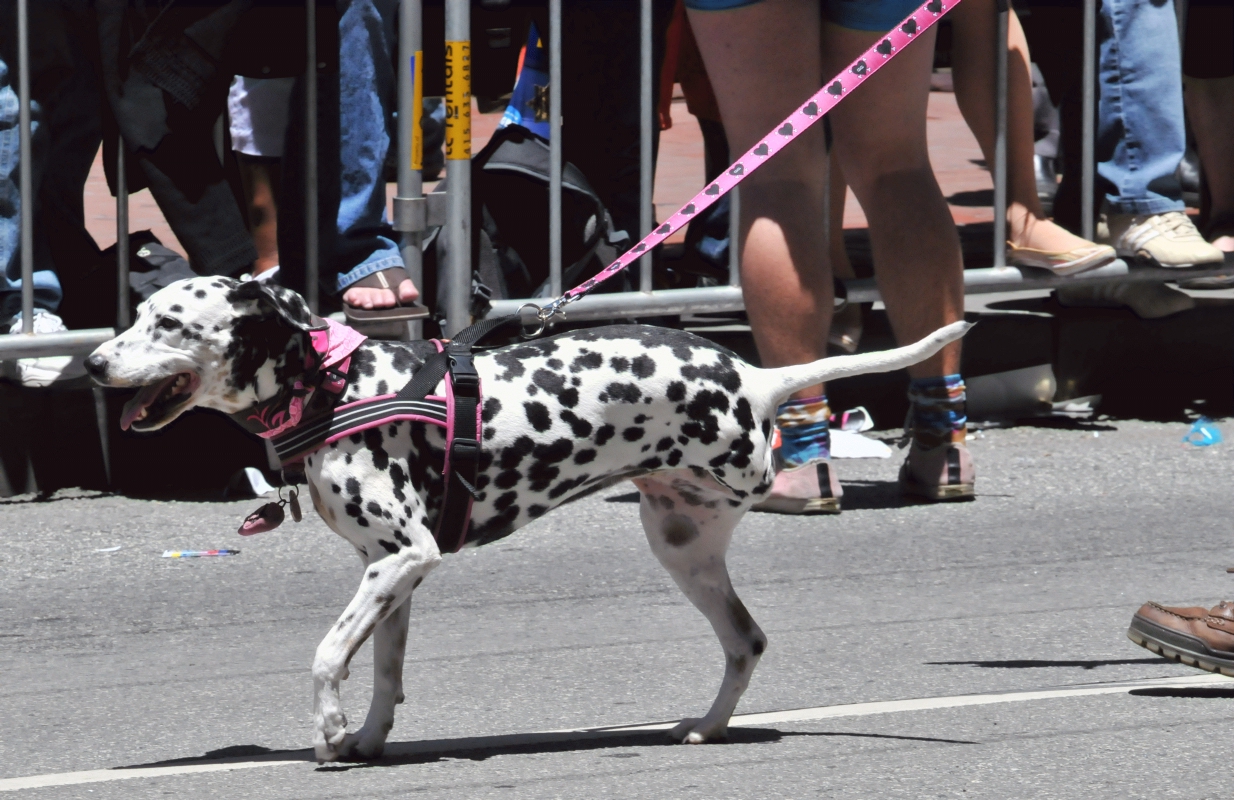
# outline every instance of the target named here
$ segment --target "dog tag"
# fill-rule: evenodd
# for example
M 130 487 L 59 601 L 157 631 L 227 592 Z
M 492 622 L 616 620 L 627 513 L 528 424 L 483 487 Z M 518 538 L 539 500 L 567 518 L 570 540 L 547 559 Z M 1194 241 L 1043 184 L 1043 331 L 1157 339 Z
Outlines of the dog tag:
M 264 532 L 277 528 L 284 520 L 284 513 L 280 504 L 276 503 L 266 503 L 246 518 L 238 530 L 238 534 L 246 536 Z
M 293 520 L 299 524 L 302 520 L 302 514 L 300 506 L 298 502 L 298 493 L 294 488 L 290 490 L 290 497 L 288 502 Z

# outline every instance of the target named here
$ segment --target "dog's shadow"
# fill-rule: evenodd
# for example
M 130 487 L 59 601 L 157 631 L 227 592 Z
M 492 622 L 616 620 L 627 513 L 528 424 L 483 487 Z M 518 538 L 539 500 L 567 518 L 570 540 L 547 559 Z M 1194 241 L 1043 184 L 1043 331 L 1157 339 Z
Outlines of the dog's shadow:
M 370 761 L 339 762 L 316 767 L 318 772 L 338 772 L 361 768 L 392 767 L 440 762 L 448 759 L 482 761 L 496 756 L 615 750 L 622 751 L 602 755 L 617 758 L 632 758 L 641 756 L 629 748 L 674 747 L 679 745 L 668 737 L 665 730 L 640 731 L 620 730 L 582 730 L 388 743 L 381 758 Z M 729 727 L 727 741 L 720 744 L 731 746 L 769 744 L 793 737 L 837 737 L 931 743 L 972 745 L 974 741 L 928 737 L 832 731 L 782 731 L 771 728 Z M 119 769 L 145 769 L 155 767 L 273 761 L 313 761 L 315 757 L 312 750 L 273 750 L 255 745 L 239 745 L 208 752 L 200 757 L 130 765 Z
M 847 480 L 843 482 L 844 495 L 842 505 L 845 511 L 894 509 L 920 505 L 925 502 L 903 496 L 897 481 Z M 616 503 L 639 503 L 640 494 L 636 491 L 607 497 L 605 502 Z

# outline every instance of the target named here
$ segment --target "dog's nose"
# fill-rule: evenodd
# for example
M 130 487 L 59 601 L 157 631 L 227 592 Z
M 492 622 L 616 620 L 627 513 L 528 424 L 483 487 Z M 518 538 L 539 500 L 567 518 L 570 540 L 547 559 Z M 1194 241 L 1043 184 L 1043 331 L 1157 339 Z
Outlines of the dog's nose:
M 90 377 L 97 381 L 101 381 L 105 378 L 108 367 L 108 362 L 106 358 L 98 353 L 94 353 L 87 358 L 84 363 L 85 368 Z

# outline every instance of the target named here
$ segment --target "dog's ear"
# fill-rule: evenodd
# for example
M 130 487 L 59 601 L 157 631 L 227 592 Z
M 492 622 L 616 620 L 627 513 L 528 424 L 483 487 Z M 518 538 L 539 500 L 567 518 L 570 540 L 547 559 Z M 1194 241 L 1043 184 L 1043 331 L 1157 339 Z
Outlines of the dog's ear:
M 231 292 L 229 298 L 232 302 L 243 301 L 256 301 L 264 308 L 275 313 L 285 324 L 302 331 L 309 331 L 312 327 L 312 317 L 309 307 L 303 298 L 291 289 L 254 280 L 250 280 L 242 283 Z

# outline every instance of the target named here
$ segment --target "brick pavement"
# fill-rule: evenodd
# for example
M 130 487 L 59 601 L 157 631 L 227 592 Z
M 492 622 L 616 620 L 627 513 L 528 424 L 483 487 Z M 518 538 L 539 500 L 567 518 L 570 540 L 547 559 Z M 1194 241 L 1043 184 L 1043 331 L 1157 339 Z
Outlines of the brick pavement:
M 993 188 L 989 173 L 984 169 L 980 150 L 960 115 L 953 93 L 934 92 L 930 95 L 928 122 L 931 160 L 945 196 L 987 191 Z M 701 137 L 695 118 L 686 111 L 684 101 L 677 98 L 673 105 L 673 127 L 661 134 L 660 158 L 656 176 L 655 204 L 659 218 L 664 218 L 683 204 L 703 186 L 703 150 Z M 115 242 L 115 202 L 106 186 L 100 155 L 96 160 L 85 190 L 86 227 L 101 247 L 106 248 Z M 184 252 L 147 190 L 132 194 L 130 205 L 130 228 L 134 231 L 149 229 L 169 247 Z M 989 223 L 993 217 L 990 206 L 951 205 L 953 216 L 958 224 Z M 500 115 L 473 113 L 473 147 L 477 152 L 492 134 Z M 860 229 L 866 226 L 864 215 L 850 190 L 845 215 L 845 229 Z M 393 197 L 395 187 L 391 184 L 387 195 Z

